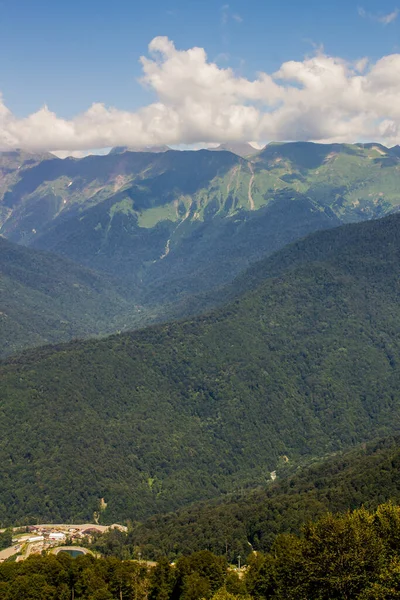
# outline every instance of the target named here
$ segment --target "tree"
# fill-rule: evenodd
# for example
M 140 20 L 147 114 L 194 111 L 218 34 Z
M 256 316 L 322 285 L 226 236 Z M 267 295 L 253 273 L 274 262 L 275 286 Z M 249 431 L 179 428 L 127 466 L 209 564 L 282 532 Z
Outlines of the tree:
M 249 596 L 245 594 L 238 594 L 240 595 L 230 593 L 226 588 L 227 587 L 222 588 L 216 592 L 212 598 L 212 600 L 251 600 L 250 596 Z
M 196 552 L 189 556 L 182 557 L 177 561 L 176 570 L 176 581 L 173 593 L 174 598 L 184 597 L 186 599 L 195 600 L 198 598 L 209 598 L 220 588 L 224 585 L 227 573 L 227 564 L 225 558 L 216 556 L 208 550 Z
M 174 571 L 167 558 L 163 557 L 158 560 L 157 565 L 151 573 L 149 599 L 152 600 L 169 600 L 172 593 L 175 581 L 175 576 Z
M 197 572 L 193 572 L 185 576 L 183 580 L 182 591 L 180 597 L 181 600 L 194 600 L 207 599 L 211 597 L 212 593 L 210 584 L 208 580 Z
M 8 593 L 5 598 L 8 600 L 57 600 L 57 590 L 55 587 L 48 585 L 44 576 L 39 574 L 32 574 L 28 575 L 23 575 L 15 578 L 12 582 L 9 587 Z
M 277 589 L 276 560 L 269 554 L 253 553 L 248 562 L 248 569 L 245 578 L 246 586 L 249 593 L 253 598 L 260 599 L 265 599 L 272 598 Z
M 360 595 L 358 600 L 400 600 L 400 559 L 396 556 L 385 569 L 383 569 L 379 576 L 377 581 L 368 586 L 364 592 Z
M 12 546 L 12 542 L 13 532 L 12 528 L 8 528 L 2 533 L 0 533 L 0 550 L 7 548 L 11 546 Z
M 331 600 L 335 598 L 349 599 L 354 598 L 363 591 L 368 583 L 380 572 L 385 560 L 385 547 L 374 527 L 374 516 L 364 509 L 338 516 L 327 515 L 316 522 L 305 527 L 304 532 L 303 565 L 305 583 L 304 587 L 309 597 L 324 600 Z

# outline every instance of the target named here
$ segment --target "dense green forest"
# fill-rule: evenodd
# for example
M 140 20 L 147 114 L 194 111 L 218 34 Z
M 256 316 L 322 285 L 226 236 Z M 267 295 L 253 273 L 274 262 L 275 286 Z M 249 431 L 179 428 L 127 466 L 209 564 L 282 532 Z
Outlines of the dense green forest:
M 399 271 L 399 215 L 377 221 L 336 230 L 347 253 L 331 256 L 332 238 L 320 252 L 311 249 L 320 243 L 318 236 L 306 239 L 311 259 L 307 262 L 296 260 L 296 250 L 277 276 L 267 278 L 229 305 L 202 317 L 99 340 L 38 349 L 7 360 L 1 365 L 0 464 L 2 483 L 0 494 L 0 521 L 4 524 L 34 520 L 67 521 L 91 519 L 103 498 L 101 520 L 137 519 L 247 487 L 267 484 L 285 455 L 294 464 L 399 431 L 400 415 L 398 404 L 400 344 Z M 368 226 L 368 235 L 358 235 L 358 229 Z
M 374 270 L 377 262 L 382 263 L 383 272 L 382 277 L 393 268 L 399 256 L 396 239 L 397 215 L 382 220 L 361 222 L 357 227 L 350 225 L 317 231 L 288 245 L 273 254 L 255 262 L 231 283 L 209 291 L 189 296 L 177 306 L 170 306 L 168 314 L 175 317 L 181 312 L 192 314 L 232 301 L 260 285 L 268 278 L 278 277 L 286 271 L 312 263 L 324 263 L 328 261 L 339 269 L 348 272 L 352 276 L 356 275 L 359 268 L 361 276 L 368 276 L 368 269 Z M 360 257 L 360 248 L 366 253 Z M 378 273 L 374 272 L 372 282 Z
M 247 590 L 252 597 L 281 600 L 351 600 L 391 600 L 400 597 L 400 563 L 399 556 L 400 512 L 398 507 L 390 504 L 380 506 L 373 514 L 364 509 L 336 516 L 326 515 L 315 522 L 304 526 L 302 536 L 286 535 L 279 536 L 275 541 L 269 553 L 265 555 L 259 554 L 253 556 L 246 577 Z
M 5 600 L 79 600 L 248 600 L 252 598 L 260 600 L 394 600 L 400 597 L 400 509 L 392 504 L 379 505 L 375 512 L 369 512 L 364 508 L 338 515 L 326 514 L 317 521 L 306 524 L 299 536 L 287 534 L 276 538 L 269 553 L 252 552 L 249 556 L 246 567 L 238 575 L 238 570 L 230 568 L 226 560 L 206 550 L 179 558 L 173 566 L 164 557 L 155 565 L 150 567 L 143 561 L 122 561 L 114 557 L 98 558 L 88 555 L 74 559 L 65 554 L 32 557 L 23 562 L 6 562 L 0 566 L 0 599 Z
M 19 351 L 23 348 L 70 340 L 77 337 L 85 337 L 112 333 L 119 329 L 133 328 L 139 321 L 142 325 L 146 320 L 145 312 L 135 301 L 135 288 L 105 274 L 97 273 L 59 256 L 16 245 L 1 237 L 0 239 L 0 355 L 4 356 Z
M 176 512 L 154 516 L 142 522 L 134 522 L 127 534 L 115 531 L 99 536 L 94 545 L 96 549 L 105 554 L 133 557 L 139 548 L 143 557 L 155 559 L 166 554 L 171 560 L 181 555 L 207 549 L 232 561 L 240 554 L 245 558 L 252 549 L 258 551 L 269 551 L 277 535 L 284 533 L 300 533 L 303 524 L 324 514 L 328 511 L 335 513 L 362 507 L 373 508 L 386 501 L 400 502 L 400 438 L 390 438 L 363 445 L 356 449 L 314 462 L 309 466 L 297 469 L 282 461 L 277 473 L 278 479 L 269 485 L 252 490 L 245 490 L 210 501 L 195 503 Z

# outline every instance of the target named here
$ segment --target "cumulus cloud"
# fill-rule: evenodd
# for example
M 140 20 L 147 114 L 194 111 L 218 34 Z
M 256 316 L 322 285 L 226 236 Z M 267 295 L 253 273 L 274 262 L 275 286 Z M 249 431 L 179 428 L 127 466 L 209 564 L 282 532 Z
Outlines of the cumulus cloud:
M 365 58 L 353 63 L 327 55 L 321 50 L 301 61 L 285 61 L 276 73 L 261 72 L 253 79 L 242 77 L 229 68 L 223 68 L 208 60 L 205 49 L 197 47 L 177 51 L 172 41 L 165 37 L 157 37 L 150 42 L 148 55 L 140 58 L 143 72 L 140 82 L 156 95 L 156 101 L 135 112 L 124 111 L 96 103 L 83 113 L 69 120 L 60 118 L 46 106 L 25 118 L 18 118 L 11 113 L 0 97 L 0 150 L 18 147 L 29 149 L 46 149 L 56 151 L 81 151 L 118 145 L 141 146 L 157 144 L 205 144 L 234 141 L 295 140 L 338 141 L 373 140 L 392 145 L 400 142 L 400 54 L 387 55 L 375 62 L 370 62 Z
M 366 18 L 384 25 L 388 25 L 396 20 L 400 13 L 398 8 L 394 9 L 392 12 L 384 14 L 382 13 L 377 14 L 366 11 L 363 7 L 358 7 L 358 13 L 362 18 Z

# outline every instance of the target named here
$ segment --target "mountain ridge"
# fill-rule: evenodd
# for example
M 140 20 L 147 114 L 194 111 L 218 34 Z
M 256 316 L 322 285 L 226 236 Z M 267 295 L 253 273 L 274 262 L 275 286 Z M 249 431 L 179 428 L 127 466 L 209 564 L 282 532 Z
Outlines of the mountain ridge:
M 344 223 L 364 221 L 397 211 L 400 206 L 400 159 L 395 148 L 390 150 L 379 144 L 317 144 L 309 142 L 271 143 L 248 160 L 226 151 L 208 151 L 126 152 L 101 156 L 44 160 L 12 173 L 13 180 L 0 203 L 3 222 L 0 233 L 12 241 L 58 254 L 88 268 L 124 279 L 135 288 L 135 297 L 144 309 L 141 316 L 151 313 L 157 321 L 169 316 L 189 315 L 203 307 L 212 307 L 212 299 L 253 262 L 314 231 L 332 228 Z
M 247 142 L 238 143 L 238 142 L 227 143 L 223 143 L 215 147 L 208 148 L 208 150 L 213 151 L 228 151 L 238 155 L 244 158 L 257 154 L 261 151 Z

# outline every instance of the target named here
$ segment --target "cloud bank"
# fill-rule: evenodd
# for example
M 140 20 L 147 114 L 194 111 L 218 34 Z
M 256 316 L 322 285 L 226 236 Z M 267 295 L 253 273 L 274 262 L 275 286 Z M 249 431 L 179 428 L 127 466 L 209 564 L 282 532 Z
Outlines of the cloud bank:
M 143 74 L 140 83 L 155 93 L 157 101 L 135 112 L 129 112 L 95 103 L 87 111 L 68 120 L 59 117 L 46 106 L 25 118 L 16 118 L 0 98 L 0 150 L 15 149 L 75 151 L 119 145 L 138 146 L 160 144 L 181 144 L 277 140 L 352 141 L 375 140 L 391 146 L 400 143 L 400 54 L 388 55 L 371 64 L 366 58 L 354 63 L 319 52 L 301 61 L 284 62 L 277 72 L 270 74 L 262 72 L 253 80 L 238 76 L 231 68 L 221 68 L 208 60 L 205 49 L 196 47 L 180 52 L 167 37 L 157 37 L 150 42 L 148 56 L 140 58 Z

